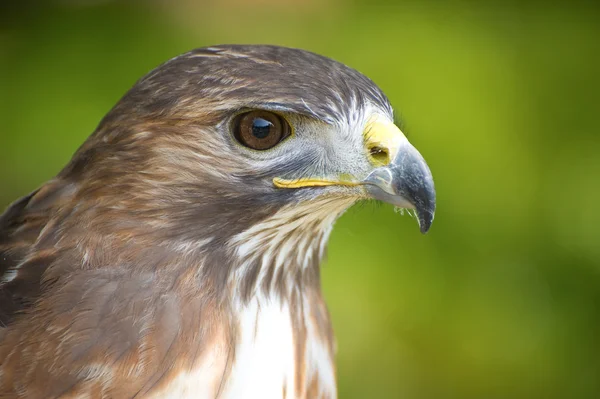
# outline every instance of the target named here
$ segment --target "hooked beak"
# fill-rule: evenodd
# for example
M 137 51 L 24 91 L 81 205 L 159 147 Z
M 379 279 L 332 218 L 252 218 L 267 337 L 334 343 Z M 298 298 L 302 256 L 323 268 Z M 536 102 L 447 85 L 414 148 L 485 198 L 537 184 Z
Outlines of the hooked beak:
M 386 202 L 402 208 L 416 209 L 421 232 L 426 233 L 430 228 L 434 218 L 436 203 L 436 195 L 432 175 L 422 156 L 409 142 L 397 126 L 383 116 L 376 114 L 369 119 L 364 130 L 365 148 L 371 163 L 375 168 L 361 181 L 338 179 L 331 180 L 320 177 L 304 177 L 297 179 L 288 179 L 277 177 L 273 179 L 274 186 L 281 189 L 295 189 L 309 187 L 336 186 L 363 186 L 367 194 L 372 198 Z
M 370 149 L 374 148 L 387 154 L 389 163 L 374 169 L 362 182 L 365 186 L 368 193 L 372 198 L 383 201 L 402 208 L 416 209 L 420 230 L 423 234 L 429 230 L 434 218 L 436 203 L 436 196 L 433 179 L 430 170 L 421 154 L 408 141 L 399 129 L 392 123 L 376 117 L 368 126 L 366 133 L 367 144 Z

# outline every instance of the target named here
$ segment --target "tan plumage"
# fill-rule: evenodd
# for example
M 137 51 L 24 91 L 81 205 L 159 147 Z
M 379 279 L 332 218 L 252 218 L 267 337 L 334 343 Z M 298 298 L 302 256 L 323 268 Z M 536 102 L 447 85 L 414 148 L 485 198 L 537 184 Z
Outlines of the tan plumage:
M 0 218 L 0 398 L 90 397 L 97 398 L 169 397 L 226 398 L 335 398 L 334 336 L 320 289 L 319 267 L 334 220 L 355 201 L 372 197 L 417 208 L 424 231 L 428 228 L 436 205 L 431 177 L 422 159 L 399 132 L 385 130 L 376 151 L 389 151 L 389 165 L 378 169 L 369 152 L 379 130 L 362 135 L 373 113 L 390 122 L 392 109 L 382 92 L 362 74 L 333 61 L 304 51 L 270 46 L 222 46 L 196 50 L 165 63 L 138 82 L 106 117 L 61 173 L 36 191 L 12 204 Z M 247 148 L 234 133 L 237 117 L 254 108 L 290 124 L 292 134 L 264 151 Z M 250 128 L 256 142 L 274 128 L 262 119 Z M 273 180 L 290 182 L 285 189 L 275 185 Z M 392 179 L 384 183 L 378 174 L 388 173 Z

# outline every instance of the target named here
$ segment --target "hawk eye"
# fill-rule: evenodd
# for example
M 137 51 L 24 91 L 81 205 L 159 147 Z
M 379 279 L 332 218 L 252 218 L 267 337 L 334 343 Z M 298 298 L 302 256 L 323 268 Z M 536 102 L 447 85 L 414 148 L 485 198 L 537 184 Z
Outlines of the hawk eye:
M 237 140 L 246 147 L 257 150 L 266 150 L 271 148 L 290 135 L 291 130 L 289 124 L 280 116 L 271 112 L 265 111 L 251 111 L 238 116 L 234 125 L 234 134 Z

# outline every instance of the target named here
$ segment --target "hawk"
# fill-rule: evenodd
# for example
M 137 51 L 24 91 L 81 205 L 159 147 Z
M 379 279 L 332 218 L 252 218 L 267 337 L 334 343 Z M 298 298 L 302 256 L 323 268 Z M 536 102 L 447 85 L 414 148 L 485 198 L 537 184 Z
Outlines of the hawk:
M 319 265 L 335 220 L 354 203 L 371 198 L 415 210 L 422 233 L 428 231 L 434 216 L 435 194 L 431 173 L 422 157 L 393 122 L 392 107 L 383 92 L 367 77 L 340 63 L 304 50 L 262 45 L 227 45 L 197 49 L 169 60 L 138 81 L 110 111 L 61 172 L 38 189 L 13 203 L 0 218 L 0 398 L 336 398 L 335 343 L 328 312 L 321 293 Z

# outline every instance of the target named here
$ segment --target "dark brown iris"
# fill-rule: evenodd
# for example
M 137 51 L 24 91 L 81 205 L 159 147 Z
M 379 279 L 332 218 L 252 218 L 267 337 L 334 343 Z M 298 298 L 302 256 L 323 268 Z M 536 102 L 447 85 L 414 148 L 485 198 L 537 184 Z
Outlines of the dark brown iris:
M 251 111 L 238 116 L 234 125 L 234 134 L 237 140 L 245 146 L 257 150 L 266 150 L 272 148 L 285 138 L 289 136 L 291 129 L 285 120 L 278 115 L 267 111 Z

